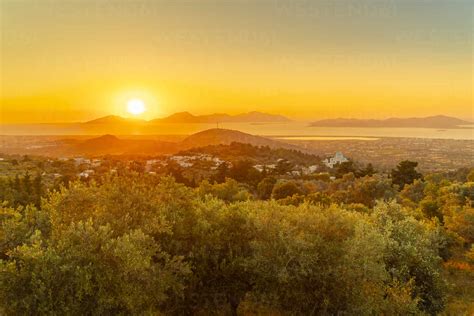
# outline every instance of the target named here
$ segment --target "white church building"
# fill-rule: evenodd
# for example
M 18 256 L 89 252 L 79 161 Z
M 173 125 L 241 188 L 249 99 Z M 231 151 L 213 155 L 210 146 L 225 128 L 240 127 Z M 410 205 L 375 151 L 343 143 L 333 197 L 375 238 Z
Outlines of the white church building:
M 334 157 L 327 158 L 323 160 L 323 162 L 327 167 L 332 168 L 337 164 L 349 161 L 341 152 L 336 152 L 336 153 Z

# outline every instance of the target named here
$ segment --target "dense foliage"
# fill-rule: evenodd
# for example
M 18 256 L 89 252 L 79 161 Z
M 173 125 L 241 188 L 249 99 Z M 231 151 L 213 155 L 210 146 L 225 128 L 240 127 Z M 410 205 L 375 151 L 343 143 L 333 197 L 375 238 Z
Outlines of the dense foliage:
M 302 151 L 282 148 L 271 148 L 268 146 L 256 146 L 244 143 L 233 142 L 228 145 L 212 145 L 204 147 L 194 148 L 180 153 L 180 154 L 187 155 L 199 154 L 203 153 L 213 155 L 221 158 L 227 161 L 245 160 L 249 160 L 260 163 L 270 163 L 274 161 L 276 157 L 289 161 L 291 161 L 295 164 L 307 165 L 312 164 L 316 161 L 320 161 L 319 157 L 315 155 L 301 152 Z
M 334 181 L 316 180 L 299 181 L 263 178 L 254 193 L 251 185 L 228 179 L 221 183 L 203 182 L 195 189 L 176 183 L 174 179 L 132 173 L 128 175 L 104 177 L 101 181 L 75 182 L 58 190 L 50 190 L 40 204 L 3 203 L 0 215 L 0 311 L 5 314 L 188 314 L 216 312 L 234 314 L 244 310 L 263 313 L 316 314 L 437 314 L 445 308 L 447 288 L 442 276 L 442 263 L 458 253 L 470 254 L 469 250 L 474 240 L 474 223 L 473 216 L 474 184 L 466 179 L 462 182 L 452 181 L 441 175 L 432 175 L 405 185 L 399 194 L 389 179 L 378 176 L 355 177 L 351 172 Z

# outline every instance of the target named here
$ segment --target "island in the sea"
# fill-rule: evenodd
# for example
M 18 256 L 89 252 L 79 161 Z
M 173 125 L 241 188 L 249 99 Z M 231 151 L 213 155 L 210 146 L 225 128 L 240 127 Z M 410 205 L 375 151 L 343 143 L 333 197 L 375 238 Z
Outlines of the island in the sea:
M 310 126 L 315 127 L 357 127 L 380 128 L 384 127 L 389 128 L 446 128 L 450 129 L 461 128 L 470 128 L 465 126 L 474 124 L 468 121 L 457 118 L 441 115 L 436 116 L 405 118 L 390 118 L 381 120 L 371 119 L 354 119 L 342 118 L 321 120 L 310 123 Z

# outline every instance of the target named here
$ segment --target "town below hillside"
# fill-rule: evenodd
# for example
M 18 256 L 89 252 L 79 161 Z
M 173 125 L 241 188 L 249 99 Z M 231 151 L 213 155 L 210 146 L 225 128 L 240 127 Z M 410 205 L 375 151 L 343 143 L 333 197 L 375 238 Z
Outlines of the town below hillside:
M 9 154 L 52 157 L 57 158 L 72 158 L 79 157 L 96 158 L 107 155 L 124 156 L 148 156 L 175 155 L 182 151 L 209 146 L 220 145 L 228 145 L 234 142 L 256 146 L 266 146 L 273 149 L 286 149 L 314 155 L 324 158 L 332 156 L 337 152 L 341 152 L 349 158 L 363 164 L 371 163 L 377 169 L 387 171 L 394 167 L 401 160 L 413 160 L 418 162 L 420 170 L 429 171 L 440 171 L 451 170 L 472 165 L 474 158 L 474 140 L 387 137 L 360 139 L 349 139 L 309 140 L 294 138 L 273 138 L 257 136 L 232 130 L 214 128 L 186 136 L 181 135 L 141 136 L 116 136 L 112 135 L 94 136 L 0 136 L 1 145 L 0 154 Z
M 410 138 L 390 137 L 388 138 L 380 138 L 368 140 L 311 140 L 307 141 L 303 140 L 286 141 L 320 156 L 328 156 L 339 150 L 356 161 L 364 163 L 371 163 L 384 171 L 390 169 L 399 161 L 408 159 L 418 161 L 420 169 L 426 171 L 453 170 L 465 166 L 472 166 L 474 163 L 474 140 L 453 140 L 421 138 Z
M 21 138 L 15 145 L 22 144 L 26 150 L 31 145 L 35 154 L 21 153 L 4 153 L 0 155 L 0 177 L 11 177 L 21 173 L 41 176 L 44 181 L 54 186 L 76 179 L 97 179 L 108 174 L 122 174 L 130 171 L 155 175 L 171 175 L 187 185 L 194 186 L 205 180 L 222 181 L 227 177 L 256 186 L 261 180 L 270 175 L 278 178 L 295 180 L 322 179 L 332 181 L 348 173 L 352 173 L 357 177 L 376 174 L 387 178 L 400 161 L 416 161 L 419 170 L 426 172 L 448 172 L 455 173 L 462 169 L 473 167 L 472 153 L 474 149 L 472 141 L 456 141 L 408 139 L 383 139 L 375 141 L 321 141 L 297 142 L 279 147 L 280 143 L 255 136 L 244 136 L 248 141 L 256 144 L 231 141 L 232 137 L 208 138 L 216 134 L 205 134 L 206 141 L 202 142 L 202 135 L 195 135 L 176 142 L 169 141 L 169 147 L 165 153 L 161 151 L 144 154 L 133 152 L 125 152 L 115 153 L 111 151 L 99 154 L 89 148 L 114 148 L 115 141 L 121 144 L 122 140 L 110 135 L 89 139 L 79 139 L 75 145 L 83 151 L 70 156 L 45 156 L 40 154 L 41 150 L 48 150 L 48 143 L 58 141 L 50 138 L 43 142 L 33 141 L 37 138 Z M 149 145 L 149 140 L 129 140 L 124 140 L 125 144 L 138 142 L 140 146 Z M 203 145 L 192 147 L 189 142 Z M 225 132 L 225 136 L 237 134 Z

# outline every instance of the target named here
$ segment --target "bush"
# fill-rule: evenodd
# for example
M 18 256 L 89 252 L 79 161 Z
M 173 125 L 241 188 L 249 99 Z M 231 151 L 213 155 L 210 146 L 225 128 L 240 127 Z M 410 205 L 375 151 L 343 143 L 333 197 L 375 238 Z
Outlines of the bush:
M 272 198 L 277 200 L 292 196 L 296 194 L 300 194 L 304 193 L 302 191 L 297 184 L 293 181 L 286 181 L 282 182 L 276 183 L 272 191 Z

